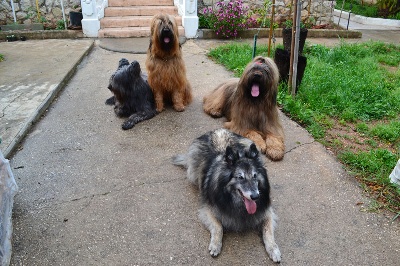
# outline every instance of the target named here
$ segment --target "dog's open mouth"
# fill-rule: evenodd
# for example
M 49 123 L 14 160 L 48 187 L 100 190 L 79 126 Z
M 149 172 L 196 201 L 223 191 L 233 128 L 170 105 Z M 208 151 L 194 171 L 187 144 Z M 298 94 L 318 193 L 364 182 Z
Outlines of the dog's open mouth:
M 164 37 L 164 43 L 168 44 L 170 42 L 170 38 L 168 37 Z
M 256 202 L 250 199 L 246 198 L 240 190 L 238 190 L 241 196 L 242 196 L 242 200 L 244 201 L 246 209 L 249 215 L 250 214 L 254 214 L 256 212 L 257 208 L 257 206 Z
M 258 84 L 254 83 L 251 88 L 251 93 L 252 97 L 258 97 L 260 93 L 260 89 Z

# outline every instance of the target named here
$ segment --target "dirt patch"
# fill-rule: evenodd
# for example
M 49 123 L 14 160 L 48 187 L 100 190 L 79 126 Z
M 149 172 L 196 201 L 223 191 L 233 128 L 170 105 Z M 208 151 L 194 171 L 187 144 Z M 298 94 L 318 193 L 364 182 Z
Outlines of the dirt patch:
M 367 135 L 358 131 L 357 128 L 357 124 L 348 122 L 344 125 L 335 119 L 333 125 L 330 129 L 327 129 L 326 134 L 324 139 L 327 143 L 329 147 L 326 147 L 337 155 L 341 151 L 349 151 L 353 153 L 364 152 L 368 152 L 373 149 L 381 148 L 382 149 L 387 149 L 393 153 L 397 153 L 395 147 L 390 143 L 385 142 L 376 137 Z M 369 123 L 369 128 L 379 123 L 381 123 L 384 121 L 376 121 Z

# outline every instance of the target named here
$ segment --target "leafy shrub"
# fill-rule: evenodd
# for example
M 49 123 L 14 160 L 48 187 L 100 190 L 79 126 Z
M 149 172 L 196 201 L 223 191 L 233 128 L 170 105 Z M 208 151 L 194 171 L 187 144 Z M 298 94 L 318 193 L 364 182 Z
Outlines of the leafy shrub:
M 400 2 L 399 4 L 397 0 L 377 0 L 378 12 L 378 14 L 385 18 L 389 17 L 394 15 L 400 11 Z
M 244 7 L 242 0 L 231 0 L 233 1 L 225 2 L 221 1 L 216 3 L 216 10 L 210 7 L 204 8 L 202 14 L 199 15 L 199 19 L 200 27 L 209 28 L 215 30 L 216 34 L 223 37 L 228 38 L 237 36 L 238 32 L 255 26 L 256 24 L 256 20 L 250 16 L 251 14 L 248 7 Z

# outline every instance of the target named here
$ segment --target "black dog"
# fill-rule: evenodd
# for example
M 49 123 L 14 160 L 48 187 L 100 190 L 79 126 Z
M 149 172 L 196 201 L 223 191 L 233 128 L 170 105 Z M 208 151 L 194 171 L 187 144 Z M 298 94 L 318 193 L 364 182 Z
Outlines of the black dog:
M 131 128 L 136 124 L 140 122 L 151 118 L 156 115 L 155 102 L 153 93 L 147 81 L 147 77 L 141 71 L 140 64 L 136 61 L 132 61 L 130 65 L 128 59 L 122 58 L 119 62 L 118 68 L 114 74 L 110 77 L 108 89 L 115 95 L 106 100 L 106 104 L 110 105 L 114 105 L 115 114 L 119 117 L 129 117 L 122 125 L 122 129 L 126 130 Z

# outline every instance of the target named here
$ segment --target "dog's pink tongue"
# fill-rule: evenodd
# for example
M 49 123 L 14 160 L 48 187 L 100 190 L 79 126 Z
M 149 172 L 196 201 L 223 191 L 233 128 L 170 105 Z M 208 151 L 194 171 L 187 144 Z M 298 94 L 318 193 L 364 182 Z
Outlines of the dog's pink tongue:
M 254 214 L 256 212 L 257 206 L 255 201 L 250 200 L 245 197 L 243 197 L 244 199 L 245 204 L 247 212 L 250 214 Z
M 258 97 L 259 95 L 259 86 L 256 84 L 255 83 L 252 87 L 251 91 L 251 95 L 254 97 Z
M 166 37 L 165 36 L 164 41 L 165 43 L 169 43 L 170 42 L 170 38 Z

